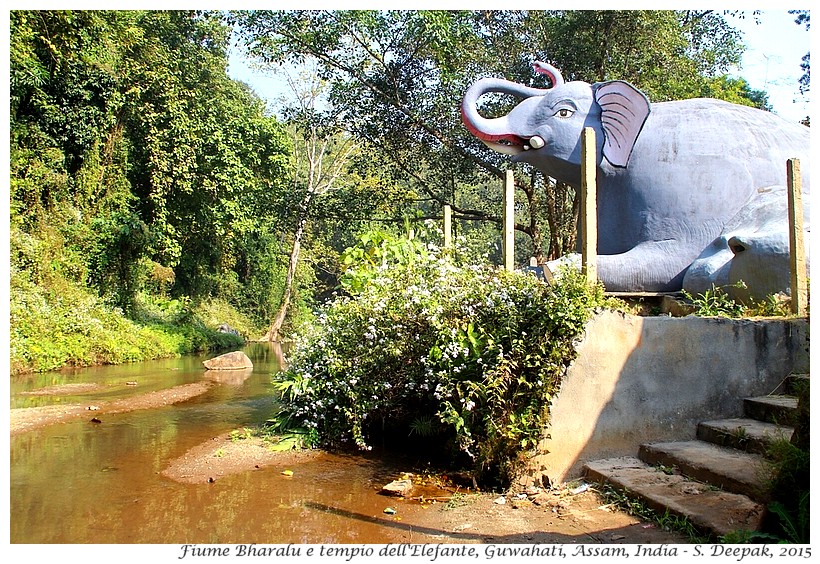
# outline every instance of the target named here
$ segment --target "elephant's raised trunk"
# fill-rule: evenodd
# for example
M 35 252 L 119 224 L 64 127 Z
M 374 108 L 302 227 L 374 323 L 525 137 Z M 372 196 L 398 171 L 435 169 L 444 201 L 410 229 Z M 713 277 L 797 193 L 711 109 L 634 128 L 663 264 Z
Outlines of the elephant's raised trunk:
M 462 120 L 470 132 L 491 148 L 502 153 L 516 154 L 524 150 L 527 141 L 512 132 L 506 116 L 493 119 L 485 118 L 478 113 L 477 106 L 479 98 L 485 94 L 492 92 L 507 94 L 523 99 L 535 96 L 543 96 L 550 90 L 530 87 L 502 79 L 494 78 L 485 78 L 477 81 L 466 92 L 461 106 Z M 549 77 L 553 87 L 563 84 L 564 80 L 560 72 L 554 67 L 545 63 L 535 62 L 534 67 L 536 71 Z

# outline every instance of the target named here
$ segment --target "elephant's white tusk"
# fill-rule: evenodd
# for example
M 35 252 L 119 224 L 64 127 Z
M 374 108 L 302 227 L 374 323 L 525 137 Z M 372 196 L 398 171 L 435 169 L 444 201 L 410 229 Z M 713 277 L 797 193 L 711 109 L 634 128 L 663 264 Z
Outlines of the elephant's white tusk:
M 529 145 L 534 149 L 539 149 L 545 146 L 545 141 L 539 136 L 534 136 L 529 139 Z

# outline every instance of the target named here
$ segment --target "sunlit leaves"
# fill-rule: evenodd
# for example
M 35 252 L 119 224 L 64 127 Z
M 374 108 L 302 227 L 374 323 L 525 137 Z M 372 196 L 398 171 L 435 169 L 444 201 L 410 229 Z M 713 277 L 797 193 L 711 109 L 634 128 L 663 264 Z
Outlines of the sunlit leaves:
M 250 287 L 252 278 L 268 267 L 258 264 L 272 257 L 247 242 L 255 232 L 279 225 L 281 193 L 292 171 L 291 147 L 282 125 L 266 114 L 263 102 L 249 89 L 226 76 L 228 30 L 218 14 L 183 11 L 16 11 L 11 13 L 11 145 L 12 207 L 16 224 L 27 230 L 52 223 L 64 238 L 62 243 L 84 257 L 95 276 L 76 282 L 92 284 L 120 305 L 129 304 L 141 282 L 134 271 L 141 261 L 150 259 L 177 270 L 175 292 L 201 297 L 224 291 L 235 301 L 246 301 L 237 288 L 238 269 Z M 147 229 L 145 237 L 117 236 L 131 223 L 131 217 Z M 125 253 L 124 241 L 134 240 Z M 249 259 L 247 252 L 261 253 Z
M 286 393 L 281 420 L 316 432 L 321 443 L 335 446 L 350 442 L 367 450 L 385 427 L 409 434 L 420 416 L 435 425 L 440 450 L 452 439 L 462 456 L 466 455 L 480 472 L 510 473 L 516 454 L 538 442 L 548 416 L 547 405 L 558 386 L 565 367 L 574 357 L 573 341 L 580 333 L 593 308 L 603 303 L 602 287 L 588 287 L 579 275 L 566 274 L 559 286 L 549 286 L 529 275 L 507 272 L 490 267 L 458 264 L 447 251 L 439 250 L 434 233 L 409 239 L 375 231 L 363 237 L 358 245 L 343 255 L 350 276 L 344 286 L 352 295 L 339 297 L 322 308 L 310 337 L 300 341 L 291 355 L 289 371 L 279 376 L 279 388 Z

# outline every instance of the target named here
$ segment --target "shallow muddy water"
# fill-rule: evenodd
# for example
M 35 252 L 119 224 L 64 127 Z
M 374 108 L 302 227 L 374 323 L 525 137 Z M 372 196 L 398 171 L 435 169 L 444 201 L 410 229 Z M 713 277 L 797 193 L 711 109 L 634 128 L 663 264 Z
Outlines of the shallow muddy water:
M 171 462 L 191 448 L 231 430 L 260 423 L 275 413 L 270 375 L 280 369 L 276 352 L 267 345 L 252 345 L 245 350 L 254 362 L 254 371 L 246 378 L 223 378 L 205 394 L 182 403 L 156 409 L 106 415 L 101 425 L 85 420 L 56 424 L 16 435 L 10 438 L 10 542 L 31 544 L 68 543 L 116 544 L 123 543 L 360 543 L 427 542 L 438 537 L 438 531 L 416 532 L 382 511 L 392 502 L 377 491 L 406 467 L 376 457 L 325 454 L 287 467 L 294 476 L 284 476 L 277 465 L 221 478 L 213 484 L 182 484 L 159 475 Z M 186 358 L 18 377 L 11 382 L 11 408 L 68 403 L 90 404 L 208 379 L 201 364 L 204 357 Z M 422 510 L 417 504 L 402 507 L 405 517 Z M 31 392 L 51 387 L 61 394 L 39 395 Z

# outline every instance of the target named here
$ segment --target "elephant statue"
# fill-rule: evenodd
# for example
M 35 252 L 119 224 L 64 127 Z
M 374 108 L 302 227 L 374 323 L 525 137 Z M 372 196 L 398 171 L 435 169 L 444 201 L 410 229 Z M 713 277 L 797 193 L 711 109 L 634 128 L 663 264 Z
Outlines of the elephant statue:
M 788 217 L 788 197 L 785 186 L 775 186 L 760 190 L 727 224 L 718 238 L 708 245 L 688 269 L 683 282 L 684 289 L 693 295 L 703 294 L 714 286 L 722 288 L 734 300 L 742 303 L 759 302 L 768 296 L 786 292 L 791 282 L 791 263 L 788 224 L 784 219 Z M 810 204 L 804 195 L 804 240 L 808 268 L 810 249 L 810 220 L 808 212 Z
M 725 240 L 727 226 L 736 231 L 757 220 L 747 217 L 762 209 L 752 202 L 767 188 L 786 185 L 787 159 L 800 158 L 804 193 L 809 194 L 809 129 L 769 112 L 713 99 L 693 99 L 654 103 L 630 83 L 618 80 L 590 84 L 578 81 L 565 82 L 558 68 L 536 61 L 535 70 L 548 76 L 551 88 L 534 88 L 497 78 L 482 78 L 466 91 L 461 107 L 464 124 L 478 139 L 499 152 L 512 155 L 512 162 L 527 162 L 545 174 L 579 189 L 581 177 L 581 132 L 587 126 L 596 132 L 598 241 L 597 273 L 608 291 L 623 292 L 651 291 L 670 292 L 682 290 L 690 266 L 721 237 Z M 492 92 L 510 95 L 522 100 L 506 116 L 490 119 L 478 114 L 479 97 Z M 696 285 L 707 282 L 710 274 L 717 280 L 729 269 L 712 265 L 689 277 Z M 767 232 L 787 233 L 788 215 L 765 222 Z M 751 268 L 743 276 L 777 279 Z M 768 198 L 785 198 L 785 190 L 775 190 Z M 754 291 L 755 279 L 743 281 Z M 764 244 L 757 249 L 765 256 Z M 771 250 L 782 253 L 782 246 Z

